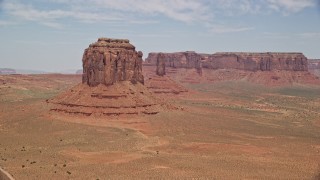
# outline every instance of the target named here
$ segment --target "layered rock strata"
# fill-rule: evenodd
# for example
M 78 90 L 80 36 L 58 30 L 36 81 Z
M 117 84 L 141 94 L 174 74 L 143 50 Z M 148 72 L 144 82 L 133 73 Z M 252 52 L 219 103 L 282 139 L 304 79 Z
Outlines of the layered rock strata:
M 166 67 L 179 68 L 185 68 L 189 69 L 194 68 L 199 70 L 200 73 L 201 71 L 201 55 L 193 51 L 186 51 L 186 52 L 166 53 L 161 53 L 163 55 L 162 59 L 163 58 Z M 160 53 L 153 53 L 149 53 L 149 54 L 145 61 L 145 65 L 152 65 L 156 66 L 157 64 L 158 57 Z
M 84 84 L 80 84 L 63 93 L 52 99 L 48 102 L 55 104 L 51 109 L 51 111 L 72 115 L 76 115 L 89 116 L 93 115 L 98 116 L 108 116 L 131 115 L 145 114 L 149 115 L 158 113 L 160 107 L 156 100 L 148 90 L 145 86 L 139 83 L 134 85 L 128 81 L 123 81 L 107 87 L 101 84 L 97 86 L 93 87 Z
M 269 53 L 271 52 L 263 53 L 235 53 L 229 52 L 231 53 L 216 53 L 212 55 L 208 56 L 208 59 L 202 62 L 203 68 L 214 69 L 235 69 L 249 71 L 271 71 L 275 70 L 296 71 L 308 71 L 308 65 L 307 58 L 301 53 Z
M 210 54 L 196 54 L 198 53 L 187 51 L 189 52 L 168 53 L 164 53 L 165 62 L 167 67 L 184 68 L 195 68 L 199 70 L 199 72 L 202 68 L 215 69 L 235 69 L 247 71 L 272 71 L 276 70 L 295 71 L 308 71 L 308 62 L 306 57 L 301 53 L 274 53 L 270 52 L 262 53 L 252 53 L 230 52 L 222 52 L 209 55 Z M 150 53 L 146 61 L 146 65 L 156 65 L 156 58 L 159 53 Z
M 173 68 L 167 68 L 166 71 L 167 75 L 163 76 L 160 76 L 155 73 L 155 67 L 153 66 L 147 66 L 145 67 L 144 68 L 144 77 L 146 77 L 145 84 L 148 90 L 154 94 L 161 95 L 165 95 L 163 96 L 168 97 L 168 95 L 175 95 L 182 94 L 188 92 L 188 90 L 170 77 L 172 73 L 171 70 L 177 70 Z M 174 74 L 177 72 L 173 72 Z

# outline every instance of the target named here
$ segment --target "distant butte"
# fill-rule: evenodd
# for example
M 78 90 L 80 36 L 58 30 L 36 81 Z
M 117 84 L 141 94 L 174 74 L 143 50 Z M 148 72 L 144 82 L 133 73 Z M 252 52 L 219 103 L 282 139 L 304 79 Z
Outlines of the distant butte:
M 83 68 L 82 83 L 47 101 L 53 104 L 51 111 L 72 115 L 99 116 L 117 116 L 121 115 L 156 114 L 160 111 L 160 105 L 156 99 L 143 84 L 144 82 L 144 78 L 142 74 L 142 52 L 137 52 L 132 44 L 129 43 L 129 40 L 121 39 L 99 38 L 98 41 L 90 45 L 84 52 L 82 61 L 83 63 Z

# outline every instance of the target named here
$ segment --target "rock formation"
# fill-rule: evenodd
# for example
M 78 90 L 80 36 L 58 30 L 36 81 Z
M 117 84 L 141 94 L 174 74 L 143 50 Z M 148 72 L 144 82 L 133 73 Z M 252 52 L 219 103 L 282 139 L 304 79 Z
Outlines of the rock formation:
M 294 52 L 289 53 L 273 52 L 258 53 L 244 52 L 223 52 L 211 54 L 202 54 L 190 51 L 186 52 L 168 53 L 163 53 L 164 55 L 166 70 L 166 76 L 182 83 L 187 83 L 214 82 L 245 79 L 252 82 L 269 85 L 286 85 L 296 83 L 306 83 L 310 84 L 319 83 L 320 71 L 315 69 L 308 72 L 308 60 L 302 53 Z M 156 65 L 158 53 L 150 53 L 144 64 L 144 66 L 148 68 Z M 317 68 L 319 65 L 317 60 L 309 60 L 309 68 Z
M 83 55 L 83 75 L 82 82 L 87 84 L 90 86 L 96 86 L 100 84 L 111 85 L 119 81 L 131 81 L 133 84 L 138 82 L 143 83 L 144 81 L 142 73 L 142 57 L 143 55 L 141 51 L 137 52 L 132 44 L 129 43 L 129 40 L 119 39 L 99 38 L 98 41 L 90 45 L 85 51 Z
M 264 53 L 260 53 L 222 52 L 209 55 L 210 54 L 198 54 L 192 51 L 186 51 L 188 52 L 168 53 L 164 53 L 164 58 L 166 63 L 166 67 L 183 68 L 194 68 L 200 71 L 202 68 L 213 69 L 235 69 L 249 71 L 271 71 L 275 70 L 298 71 L 308 71 L 308 65 L 307 58 L 301 53 L 274 53 L 268 52 Z M 156 65 L 158 53 L 150 53 L 146 60 L 146 64 L 151 65 Z
M 263 53 L 229 53 L 216 53 L 209 56 L 207 60 L 203 61 L 202 68 L 215 69 L 235 69 L 249 71 L 271 71 L 275 70 L 298 71 L 307 71 L 308 67 L 307 58 L 301 53 L 269 53 L 271 52 Z
M 160 76 L 164 76 L 166 74 L 165 69 L 165 58 L 163 53 L 159 53 L 157 58 L 156 67 L 156 74 Z
M 52 99 L 48 100 L 49 103 L 53 104 L 51 111 L 70 115 L 101 116 L 137 115 L 138 114 L 157 114 L 161 108 L 159 102 L 143 84 L 144 82 L 144 78 L 142 74 L 142 53 L 135 51 L 135 47 L 129 43 L 129 40 L 103 38 L 99 38 L 98 42 L 90 45 L 85 51 L 83 57 L 83 70 L 82 83 L 60 94 Z
M 163 58 L 165 62 L 165 66 L 167 67 L 178 68 L 185 68 L 190 69 L 194 68 L 200 71 L 201 67 L 201 55 L 193 51 L 186 51 L 186 52 L 166 53 L 161 53 L 163 54 Z M 156 66 L 159 53 L 149 53 L 149 54 L 145 61 L 146 61 L 146 65 L 152 65 Z
M 154 94 L 156 94 L 164 99 L 165 98 L 170 96 L 168 95 L 174 95 L 186 93 L 188 92 L 188 90 L 170 77 L 170 71 L 168 71 L 168 74 L 164 76 L 158 75 L 154 73 L 155 67 L 153 66 L 145 66 L 143 69 L 144 77 L 146 77 L 145 84 L 145 85 L 148 89 L 150 91 Z

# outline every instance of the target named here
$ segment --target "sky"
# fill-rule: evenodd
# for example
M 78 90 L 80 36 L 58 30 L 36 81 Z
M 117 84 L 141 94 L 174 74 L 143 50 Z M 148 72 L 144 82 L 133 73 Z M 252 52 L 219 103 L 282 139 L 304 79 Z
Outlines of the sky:
M 85 49 L 100 37 L 129 39 L 136 49 L 143 52 L 145 59 L 149 52 L 162 52 L 195 51 L 201 53 L 230 52 L 302 52 L 309 58 L 320 58 L 320 0 L 0 0 L 0 68 L 8 68 L 38 70 L 52 72 L 58 72 L 72 69 L 82 69 L 82 56 Z

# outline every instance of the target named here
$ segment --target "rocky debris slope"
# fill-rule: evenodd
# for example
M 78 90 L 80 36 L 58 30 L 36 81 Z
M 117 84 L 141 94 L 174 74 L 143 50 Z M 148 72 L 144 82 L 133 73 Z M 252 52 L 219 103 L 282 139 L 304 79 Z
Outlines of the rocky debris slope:
M 52 99 L 48 100 L 49 103 L 53 104 L 51 111 L 70 115 L 101 116 L 138 115 L 136 114 L 157 114 L 161 108 L 160 101 L 153 96 L 143 84 L 144 82 L 144 78 L 142 74 L 142 53 L 135 51 L 135 47 L 130 44 L 128 40 L 103 38 L 99 38 L 98 41 L 85 50 L 83 57 L 83 70 L 82 83 L 64 92 Z
M 142 57 L 143 55 L 141 51 L 137 52 L 132 44 L 129 43 L 129 40 L 121 39 L 99 38 L 98 41 L 90 45 L 84 52 L 82 61 L 83 63 L 83 79 L 82 81 L 90 86 L 96 86 L 100 84 L 108 85 L 112 85 L 116 82 L 123 81 L 131 81 L 133 84 L 138 82 L 143 83 L 144 79 L 142 73 Z
M 145 86 L 139 83 L 134 85 L 127 81 L 123 81 L 107 87 L 101 84 L 97 86 L 93 87 L 87 86 L 89 85 L 80 84 L 50 100 L 50 102 L 56 105 L 50 110 L 57 112 L 61 112 L 73 115 L 83 115 L 87 116 L 96 115 L 98 116 L 105 115 L 109 116 L 147 114 L 157 114 L 160 108 L 156 100 L 152 95 L 146 88 Z
M 184 87 L 173 80 L 172 79 L 170 76 L 171 71 L 169 71 L 173 68 L 168 68 L 168 74 L 164 76 L 157 75 L 155 72 L 155 67 L 153 66 L 148 66 L 144 67 L 144 76 L 146 77 L 145 84 L 145 85 L 148 89 L 150 91 L 155 94 L 160 95 L 175 95 L 187 92 L 189 91 Z

